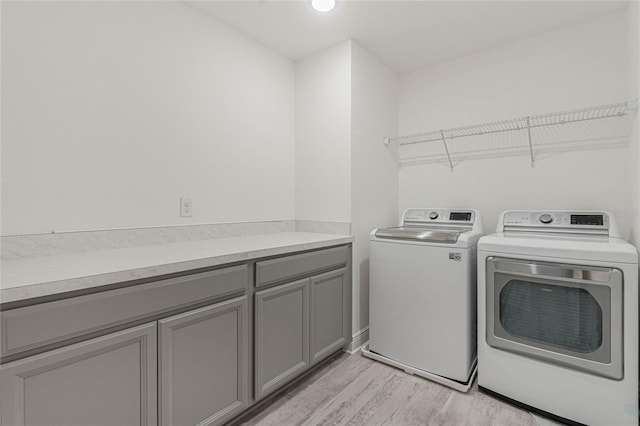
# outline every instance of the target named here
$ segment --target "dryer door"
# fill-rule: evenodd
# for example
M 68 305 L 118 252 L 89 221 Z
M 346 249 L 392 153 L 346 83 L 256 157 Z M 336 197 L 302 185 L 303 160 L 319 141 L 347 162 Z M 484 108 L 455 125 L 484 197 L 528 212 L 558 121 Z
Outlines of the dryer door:
M 490 257 L 487 261 L 487 322 L 486 339 L 490 346 L 615 379 L 623 378 L 623 348 L 622 333 L 623 279 L 622 272 L 616 269 Z

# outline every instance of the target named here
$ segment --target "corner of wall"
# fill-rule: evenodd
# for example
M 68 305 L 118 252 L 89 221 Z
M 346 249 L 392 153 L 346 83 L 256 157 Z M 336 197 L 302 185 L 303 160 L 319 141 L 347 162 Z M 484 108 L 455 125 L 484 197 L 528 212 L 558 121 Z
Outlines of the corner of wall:
M 295 70 L 295 219 L 300 221 L 351 222 L 350 131 L 351 113 L 351 43 L 347 40 L 316 53 L 297 62 Z
M 353 323 L 354 340 L 359 346 L 367 336 L 366 332 L 369 321 L 369 248 L 368 234 L 373 228 L 393 225 L 397 219 L 398 191 L 398 169 L 394 158 L 383 144 L 384 137 L 397 134 L 398 99 L 397 94 L 397 75 L 356 41 L 351 39 L 351 179 L 354 190 L 351 195 L 352 213 L 352 232 L 355 238 L 353 253 Z

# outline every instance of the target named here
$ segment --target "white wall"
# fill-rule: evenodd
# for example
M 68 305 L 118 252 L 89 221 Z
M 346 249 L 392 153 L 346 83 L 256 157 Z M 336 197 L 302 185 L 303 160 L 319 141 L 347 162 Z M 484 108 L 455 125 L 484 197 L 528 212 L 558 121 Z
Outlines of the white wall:
M 630 99 L 639 99 L 640 93 L 640 2 L 634 1 L 629 4 L 627 19 L 628 90 Z M 640 118 L 636 117 L 635 123 L 631 137 L 631 148 L 632 152 L 629 158 L 631 172 L 632 192 L 632 208 L 629 215 L 633 218 L 631 239 L 637 248 L 640 243 L 640 123 Z
M 353 248 L 353 331 L 357 332 L 369 324 L 369 232 L 376 227 L 392 226 L 397 224 L 398 186 L 398 166 L 393 156 L 383 143 L 383 137 L 398 134 L 398 119 L 397 76 L 374 57 L 356 43 L 352 41 L 351 134 L 351 175 L 352 195 L 351 199 L 352 223 L 352 233 L 355 237 Z
M 2 235 L 23 234 L 65 230 L 284 219 L 294 218 L 294 63 L 220 23 L 203 16 L 176 2 L 2 2 Z M 193 196 L 194 216 L 188 219 L 179 217 L 179 196 Z
M 296 219 L 350 223 L 355 240 L 353 248 L 353 331 L 357 332 L 368 326 L 368 234 L 374 227 L 391 225 L 397 223 L 398 185 L 398 168 L 394 158 L 382 142 L 384 137 L 396 134 L 398 129 L 397 76 L 354 41 L 349 40 L 296 63 Z
M 400 134 L 406 134 L 610 103 L 627 100 L 627 52 L 626 15 L 623 11 L 461 58 L 401 76 L 399 94 Z M 631 176 L 628 163 L 628 148 L 540 156 L 534 168 L 530 168 L 528 158 L 520 157 L 467 161 L 458 165 L 453 173 L 441 165 L 430 165 L 403 167 L 400 173 L 400 210 L 413 206 L 474 207 L 483 212 L 486 231 L 493 232 L 500 212 L 507 209 L 609 209 L 620 213 L 619 221 L 624 232 L 629 233 L 631 219 L 625 214 L 631 206 Z
M 296 105 L 295 120 L 295 201 L 296 219 L 303 220 L 341 222 L 351 222 L 351 150 L 350 146 L 351 126 L 351 42 L 347 41 L 296 63 L 295 94 Z

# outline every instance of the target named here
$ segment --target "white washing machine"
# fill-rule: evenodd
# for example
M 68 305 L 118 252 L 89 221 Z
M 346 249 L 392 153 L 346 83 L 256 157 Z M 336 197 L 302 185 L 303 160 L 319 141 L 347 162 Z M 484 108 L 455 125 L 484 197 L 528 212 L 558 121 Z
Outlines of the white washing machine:
M 482 233 L 482 223 L 478 211 L 468 209 L 433 209 L 415 208 L 405 210 L 400 227 L 373 230 L 370 235 L 370 344 L 362 350 L 365 356 L 393 365 L 410 373 L 422 376 L 462 391 L 468 390 L 475 375 L 476 356 L 476 245 Z
M 613 217 L 604 212 L 536 211 L 507 211 L 501 215 L 496 234 L 482 237 L 478 245 L 478 383 L 481 390 L 559 420 L 598 425 L 638 425 L 638 256 L 635 248 L 621 238 Z

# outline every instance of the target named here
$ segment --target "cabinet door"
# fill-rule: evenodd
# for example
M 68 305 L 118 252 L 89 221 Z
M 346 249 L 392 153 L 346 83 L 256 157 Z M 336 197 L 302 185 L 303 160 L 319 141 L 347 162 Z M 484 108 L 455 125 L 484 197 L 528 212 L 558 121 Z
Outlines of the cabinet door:
M 29 425 L 102 426 L 124 425 L 157 425 L 157 402 L 156 326 L 154 322 L 13 362 L 2 366 L 0 370 L 2 403 L 1 422 L 3 426 Z
M 278 388 L 299 374 L 309 366 L 309 280 L 306 279 L 260 291 L 255 293 L 255 396 L 256 400 L 260 399 Z
M 350 341 L 351 327 L 351 296 L 350 275 L 348 267 L 337 270 L 311 278 L 310 321 L 311 360 L 312 364 L 317 362 L 340 348 Z
M 184 313 L 160 321 L 159 350 L 160 380 L 159 399 L 161 407 L 159 424 L 164 426 L 174 425 L 179 426 L 220 424 L 242 411 L 248 404 L 248 310 L 247 296 L 238 298 Z

